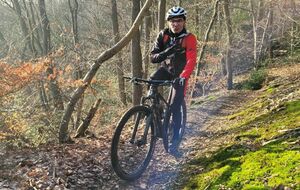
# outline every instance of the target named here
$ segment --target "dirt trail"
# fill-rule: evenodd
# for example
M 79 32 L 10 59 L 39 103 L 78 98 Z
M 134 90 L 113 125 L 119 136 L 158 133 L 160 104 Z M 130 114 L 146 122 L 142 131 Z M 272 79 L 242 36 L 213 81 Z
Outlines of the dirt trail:
M 98 138 L 84 139 L 77 140 L 75 144 L 62 146 L 58 145 L 40 147 L 39 149 L 24 149 L 17 152 L 15 151 L 0 151 L 0 189 L 154 189 L 169 189 L 173 186 L 181 183 L 185 176 L 179 176 L 183 165 L 199 155 L 218 149 L 220 145 L 226 143 L 228 136 L 221 133 L 227 126 L 222 125 L 222 116 L 230 114 L 249 100 L 255 98 L 261 91 L 252 92 L 233 91 L 214 94 L 216 98 L 199 105 L 195 105 L 188 110 L 188 123 L 186 133 L 180 149 L 182 153 L 182 157 L 176 158 L 164 152 L 161 140 L 158 140 L 155 152 L 152 160 L 146 171 L 141 178 L 136 181 L 130 183 L 119 179 L 112 170 L 110 162 L 110 143 L 113 130 L 107 130 L 98 135 Z M 201 172 L 202 168 L 197 168 L 192 172 L 197 173 Z M 276 77 L 280 75 L 273 70 L 270 73 Z M 285 71 L 286 74 L 291 71 Z M 289 68 L 293 71 L 296 69 Z
M 194 108 L 190 108 L 188 112 L 188 124 L 185 136 L 180 149 L 182 155 L 180 158 L 176 158 L 164 152 L 161 140 L 158 140 L 155 152 L 152 160 L 146 171 L 141 178 L 134 182 L 127 182 L 119 179 L 112 170 L 110 163 L 110 143 L 112 130 L 104 131 L 98 138 L 86 139 L 80 139 L 75 144 L 62 146 L 46 146 L 35 150 L 31 149 L 24 149 L 17 152 L 9 151 L 1 155 L 2 161 L 0 167 L 1 171 L 0 178 L 0 189 L 29 189 L 32 187 L 39 189 L 139 189 L 167 189 L 171 186 L 180 182 L 179 173 L 182 165 L 201 153 L 201 151 L 210 147 L 210 139 L 213 135 L 212 130 L 207 128 L 214 120 L 215 116 L 225 111 L 230 111 L 246 98 L 243 93 L 236 93 L 232 92 L 231 95 L 222 95 L 215 100 L 210 101 Z

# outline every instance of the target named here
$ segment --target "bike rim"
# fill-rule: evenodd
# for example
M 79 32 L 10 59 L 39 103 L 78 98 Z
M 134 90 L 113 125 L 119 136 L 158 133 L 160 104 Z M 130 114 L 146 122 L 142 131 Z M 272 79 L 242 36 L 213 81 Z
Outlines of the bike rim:
M 118 154 L 118 164 L 119 170 L 121 170 L 124 174 L 134 178 L 139 176 L 145 169 L 151 157 L 151 153 L 153 150 L 153 142 L 154 138 L 153 137 L 154 133 L 152 125 L 151 115 L 149 113 L 140 111 L 133 114 L 129 116 L 127 121 L 124 125 L 122 132 L 120 134 L 118 141 L 117 156 Z M 136 132 L 135 137 L 132 142 L 132 135 L 133 129 L 135 124 L 139 125 Z M 143 139 L 144 132 L 146 127 L 149 127 L 148 135 Z M 140 117 L 137 121 L 138 115 L 136 114 L 140 114 Z

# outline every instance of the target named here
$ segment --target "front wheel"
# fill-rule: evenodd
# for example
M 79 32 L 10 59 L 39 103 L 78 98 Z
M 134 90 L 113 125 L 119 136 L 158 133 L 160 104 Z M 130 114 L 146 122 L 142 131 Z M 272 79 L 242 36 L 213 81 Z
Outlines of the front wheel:
M 131 181 L 139 178 L 147 167 L 151 159 L 155 147 L 155 143 L 154 130 L 152 111 L 148 108 L 144 106 L 135 106 L 127 111 L 123 116 L 118 124 L 112 140 L 111 151 L 111 158 L 112 166 L 116 174 L 122 179 Z

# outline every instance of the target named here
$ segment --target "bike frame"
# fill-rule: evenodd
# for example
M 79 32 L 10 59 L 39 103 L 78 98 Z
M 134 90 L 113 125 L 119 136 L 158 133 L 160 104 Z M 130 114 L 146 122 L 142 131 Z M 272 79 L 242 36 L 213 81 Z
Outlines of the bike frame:
M 150 118 L 147 122 L 155 121 L 154 122 L 154 134 L 156 138 L 159 130 L 164 130 L 166 123 L 170 122 L 165 120 L 171 118 L 166 118 L 165 116 L 163 121 L 161 121 L 160 114 L 160 110 L 159 105 L 161 105 L 160 101 L 161 102 L 163 102 L 166 106 L 165 110 L 170 110 L 170 98 L 172 95 L 172 87 L 170 90 L 168 98 L 168 102 L 158 91 L 158 86 L 160 85 L 149 85 L 149 91 L 147 96 L 141 98 L 141 104 L 150 108 L 152 112 L 151 116 L 154 119 Z M 134 140 L 136 135 L 137 129 L 140 119 L 141 115 L 137 115 L 136 121 L 135 124 L 130 141 L 132 143 L 134 143 Z M 145 128 L 144 131 L 143 135 L 139 142 L 139 143 L 143 144 L 146 143 L 147 136 L 149 131 L 150 123 L 148 123 Z M 147 100 L 150 100 L 150 104 L 145 102 L 149 101 Z

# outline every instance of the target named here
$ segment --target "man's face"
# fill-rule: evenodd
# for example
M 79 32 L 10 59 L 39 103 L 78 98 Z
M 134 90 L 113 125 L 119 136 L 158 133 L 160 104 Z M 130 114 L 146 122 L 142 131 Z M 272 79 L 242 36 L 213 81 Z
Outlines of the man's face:
M 185 20 L 182 18 L 173 18 L 168 21 L 169 27 L 173 33 L 180 33 L 183 29 L 185 25 Z

